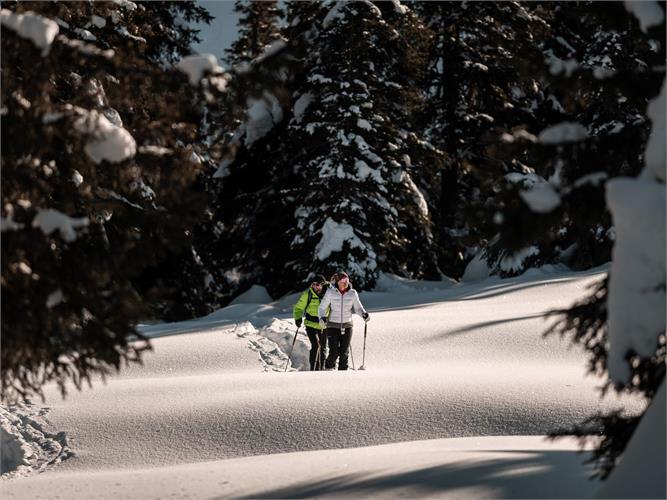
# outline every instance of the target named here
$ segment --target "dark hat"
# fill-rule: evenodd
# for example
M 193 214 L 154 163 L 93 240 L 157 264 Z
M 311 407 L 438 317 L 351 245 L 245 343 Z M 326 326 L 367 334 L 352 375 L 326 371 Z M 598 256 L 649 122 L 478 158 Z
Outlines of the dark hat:
M 312 281 L 314 283 L 318 283 L 316 282 L 323 283 L 327 282 L 327 279 L 321 274 L 316 274 Z

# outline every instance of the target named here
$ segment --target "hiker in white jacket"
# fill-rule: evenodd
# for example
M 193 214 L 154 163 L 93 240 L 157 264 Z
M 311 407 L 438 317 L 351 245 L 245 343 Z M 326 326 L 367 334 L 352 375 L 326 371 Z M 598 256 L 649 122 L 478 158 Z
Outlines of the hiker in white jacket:
M 352 333 L 352 312 L 357 313 L 367 322 L 371 318 L 360 302 L 358 294 L 352 287 L 347 273 L 343 271 L 335 274 L 332 285 L 327 291 L 320 303 L 318 311 L 321 326 L 325 327 L 329 346 L 329 354 L 325 363 L 325 368 L 330 371 L 334 368 L 339 357 L 338 370 L 347 370 L 349 350 Z M 330 306 L 330 312 L 327 319 L 327 310 Z

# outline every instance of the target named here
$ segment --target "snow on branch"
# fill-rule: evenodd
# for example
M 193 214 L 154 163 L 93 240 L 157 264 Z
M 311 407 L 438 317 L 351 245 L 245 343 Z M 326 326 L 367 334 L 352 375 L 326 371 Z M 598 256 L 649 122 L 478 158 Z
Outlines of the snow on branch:
M 608 305 L 609 315 L 609 353 L 608 366 L 610 378 L 618 382 L 626 383 L 632 374 L 626 358 L 629 352 L 633 351 L 640 356 L 647 357 L 654 355 L 658 341 L 658 335 L 666 331 L 666 287 L 667 275 L 665 249 L 665 241 L 667 237 L 667 195 L 665 189 L 665 91 L 666 85 L 663 80 L 661 93 L 649 103 L 648 112 L 653 125 L 645 156 L 645 168 L 638 178 L 617 177 L 607 182 L 606 189 L 607 203 L 613 219 L 616 236 L 610 273 Z
M 656 350 L 658 335 L 665 330 L 666 299 L 665 290 L 665 248 L 666 230 L 665 217 L 666 201 L 665 186 L 649 179 L 618 177 L 607 182 L 607 201 L 613 217 L 616 239 L 612 255 L 610 274 L 608 306 L 609 314 L 609 356 L 608 365 L 610 378 L 620 382 L 627 382 L 631 372 L 625 357 L 631 349 L 644 358 L 652 356 Z
M 547 182 L 537 182 L 528 189 L 519 191 L 519 194 L 522 199 L 534 213 L 546 213 L 550 212 L 559 206 L 561 202 L 560 196 L 555 190 L 552 185 Z
M 382 16 L 380 9 L 368 0 L 360 0 L 356 2 L 339 1 L 332 7 L 325 17 L 322 24 L 326 30 L 336 19 L 344 19 L 346 14 L 342 10 L 347 6 L 354 5 L 355 3 L 364 4 L 369 8 L 371 13 L 377 18 L 381 18 Z M 398 10 L 397 2 L 394 2 L 394 7 Z
M 23 14 L 17 14 L 7 9 L 0 9 L 0 21 L 2 25 L 14 31 L 21 37 L 32 41 L 37 47 L 42 49 L 42 56 L 46 56 L 49 53 L 51 44 L 59 32 L 58 24 L 52 20 L 28 11 Z
M 567 122 L 567 121 L 548 127 L 541 131 L 538 137 L 539 141 L 544 144 L 554 145 L 567 142 L 575 142 L 583 140 L 589 137 L 587 130 L 582 124 L 575 122 Z
M 61 236 L 65 241 L 70 242 L 76 240 L 77 236 L 75 229 L 89 226 L 89 220 L 87 217 L 77 218 L 72 218 L 55 209 L 40 209 L 32 222 L 32 227 L 39 227 L 45 235 L 49 235 L 56 230 L 60 231 Z
M 507 272 L 515 272 L 519 271 L 525 267 L 525 260 L 533 256 L 539 255 L 540 252 L 538 246 L 532 245 L 515 252 L 506 254 L 500 259 L 499 266 L 502 271 Z
M 104 160 L 114 163 L 123 161 L 134 156 L 136 152 L 136 143 L 134 139 L 127 130 L 112 123 L 102 114 L 94 110 L 89 111 L 83 110 L 79 112 L 82 114 L 74 123 L 74 128 L 78 131 L 88 136 L 87 142 L 84 149 L 87 154 L 95 163 L 99 163 Z
M 364 249 L 366 246 L 356 234 L 352 226 L 346 223 L 338 223 L 328 216 L 321 230 L 322 237 L 315 250 L 317 258 L 322 261 L 326 260 L 333 252 L 342 252 L 344 243 L 347 242 L 351 248 L 357 248 Z
M 647 113 L 652 123 L 652 129 L 645 153 L 645 169 L 642 175 L 648 175 L 664 182 L 666 178 L 666 162 L 665 139 L 666 135 L 665 124 L 666 119 L 665 114 L 666 105 L 665 92 L 665 85 L 663 84 L 661 91 L 657 98 L 650 102 Z
M 224 73 L 224 68 L 218 64 L 218 60 L 216 56 L 212 54 L 198 54 L 187 56 L 176 64 L 176 68 L 188 75 L 189 81 L 191 85 L 196 86 L 198 85 L 207 72 L 213 74 L 220 74 Z
M 638 20 L 642 31 L 647 32 L 648 28 L 659 25 L 661 24 L 664 18 L 664 14 L 657 1 L 652 1 L 626 0 L 624 3 L 626 10 L 634 15 Z
M 99 56 L 111 60 L 114 56 L 116 52 L 112 49 L 101 49 L 92 44 L 86 43 L 80 40 L 71 39 L 63 35 L 59 35 L 57 38 L 58 42 L 59 42 L 86 55 Z
M 283 110 L 277 98 L 269 92 L 265 91 L 262 98 L 257 99 L 251 98 L 247 98 L 247 120 L 245 124 L 245 131 L 246 133 L 245 142 L 246 148 L 269 133 L 283 118 Z

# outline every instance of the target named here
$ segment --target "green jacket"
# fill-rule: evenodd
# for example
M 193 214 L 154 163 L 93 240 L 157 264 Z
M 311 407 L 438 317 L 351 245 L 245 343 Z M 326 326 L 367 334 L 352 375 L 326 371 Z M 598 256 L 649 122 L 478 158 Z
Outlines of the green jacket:
M 320 303 L 320 299 L 313 289 L 309 287 L 308 289 L 301 294 L 293 309 L 293 316 L 295 320 L 303 317 L 305 326 L 320 330 L 322 329 L 319 323 L 318 310 Z

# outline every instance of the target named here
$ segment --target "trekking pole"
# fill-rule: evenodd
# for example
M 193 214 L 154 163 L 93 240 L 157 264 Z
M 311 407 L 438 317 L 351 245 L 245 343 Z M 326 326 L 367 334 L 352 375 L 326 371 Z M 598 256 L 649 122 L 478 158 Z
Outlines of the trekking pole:
M 293 351 L 298 333 L 300 327 L 297 327 L 294 337 L 287 360 L 286 361 L 284 372 L 286 372 L 290 361 L 291 355 Z
M 362 364 L 359 370 L 366 370 L 365 363 L 366 340 L 367 334 L 367 323 L 365 323 L 364 330 L 364 340 L 363 345 Z
M 317 351 L 314 366 L 311 370 L 316 370 L 316 371 L 321 369 L 320 365 L 322 361 L 321 358 L 322 344 L 318 334 L 316 334 L 317 344 Z
M 356 370 L 354 362 L 353 351 L 351 342 L 351 338 L 350 340 L 349 349 L 352 366 L 352 370 Z M 351 333 L 350 334 L 351 336 Z

